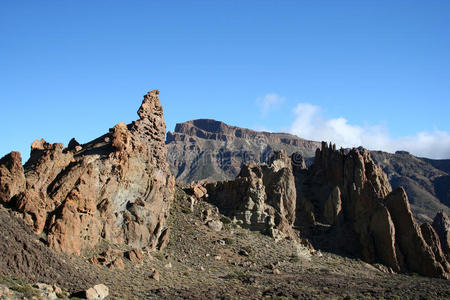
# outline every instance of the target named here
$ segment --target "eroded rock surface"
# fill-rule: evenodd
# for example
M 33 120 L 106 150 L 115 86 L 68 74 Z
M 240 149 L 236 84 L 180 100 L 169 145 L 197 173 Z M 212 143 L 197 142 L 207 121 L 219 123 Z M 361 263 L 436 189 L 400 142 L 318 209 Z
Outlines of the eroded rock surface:
M 406 193 L 401 187 L 393 191 L 385 173 L 373 160 L 369 151 L 358 147 L 349 151 L 337 150 L 334 145 L 322 144 L 322 148 L 317 150 L 314 162 L 308 169 L 293 155 L 290 159 L 285 152 L 275 152 L 268 164 L 249 163 L 244 165 L 238 177 L 234 181 L 214 182 L 206 185 L 209 197 L 208 201 L 217 205 L 221 211 L 242 221 L 254 229 L 270 233 L 275 230 L 289 237 L 300 237 L 309 239 L 316 248 L 360 257 L 370 263 L 382 263 L 395 272 L 414 272 L 433 277 L 448 277 L 449 267 L 440 244 L 438 235 L 432 227 L 427 225 L 419 226 L 411 211 Z
M 441 245 L 442 245 L 442 249 L 448 260 L 449 258 L 450 260 L 450 221 L 447 215 L 443 212 L 439 212 L 435 217 L 432 225 L 439 237 Z
M 277 237 L 281 234 L 290 236 L 293 239 L 296 235 L 292 229 L 295 218 L 296 204 L 296 191 L 291 162 L 285 151 L 275 153 L 268 165 L 264 164 L 251 163 L 245 164 L 235 181 L 228 181 L 211 183 L 206 185 L 209 197 L 214 204 L 218 206 L 220 210 L 224 211 L 229 215 L 241 221 L 244 225 L 254 229 L 264 231 L 272 236 Z
M 174 179 L 170 172 L 166 161 L 167 151 L 164 140 L 166 130 L 162 108 L 158 97 L 159 91 L 155 90 L 146 94 L 138 113 L 140 119 L 130 124 L 119 123 L 106 134 L 84 145 L 72 140 L 68 148 L 64 148 L 62 144 L 50 144 L 43 140 L 37 140 L 32 145 L 30 158 L 22 170 L 20 155 L 14 152 L 4 157 L 0 162 L 0 200 L 20 213 L 27 224 L 31 226 L 36 233 L 46 233 L 49 246 L 55 250 L 70 254 L 79 254 L 96 246 L 103 239 L 113 243 L 125 244 L 135 248 L 147 247 L 151 249 L 159 248 L 167 244 L 168 233 L 166 219 L 174 191 Z

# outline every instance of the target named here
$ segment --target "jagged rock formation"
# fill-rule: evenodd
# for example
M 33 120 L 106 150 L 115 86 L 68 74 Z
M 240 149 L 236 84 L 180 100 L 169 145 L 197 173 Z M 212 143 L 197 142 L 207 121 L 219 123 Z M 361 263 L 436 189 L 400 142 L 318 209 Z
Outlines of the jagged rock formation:
M 240 221 L 244 226 L 263 231 L 274 237 L 278 237 L 282 234 L 295 238 L 296 234 L 292 229 L 295 220 L 296 204 L 296 190 L 291 161 L 284 150 L 272 158 L 268 165 L 266 164 L 249 163 L 244 165 L 238 177 L 233 181 L 215 182 L 206 185 L 209 197 L 218 208 Z
M 412 155 L 404 151 L 398 151 L 394 154 L 387 153 L 379 151 L 372 151 L 371 154 L 373 159 L 383 170 L 388 176 L 389 181 L 394 189 L 401 186 L 405 189 L 413 211 L 416 217 L 422 221 L 432 222 L 433 218 L 437 212 L 442 211 L 450 214 L 450 176 L 449 169 L 445 167 L 448 165 L 449 160 L 438 160 L 419 158 Z
M 373 160 L 369 151 L 359 148 L 348 151 L 338 150 L 333 146 L 322 143 L 322 149 L 317 149 L 314 163 L 307 170 L 296 154 L 289 160 L 284 152 L 275 153 L 275 158 L 268 165 L 251 163 L 245 165 L 236 180 L 206 184 L 209 200 L 229 215 L 242 219 L 249 225 L 267 224 L 263 228 L 266 232 L 275 229 L 291 237 L 296 235 L 294 228 L 299 229 L 296 234 L 309 239 L 316 248 L 355 255 L 370 263 L 378 262 L 386 265 L 396 272 L 414 272 L 433 277 L 448 277 L 450 269 L 441 247 L 438 235 L 432 226 L 424 225 L 420 227 L 413 217 L 406 193 L 401 187 L 393 191 L 386 175 Z M 271 224 L 272 219 L 276 220 Z
M 448 217 L 445 213 L 441 212 L 439 212 L 436 216 L 434 220 L 432 225 L 439 237 L 443 252 L 446 256 L 448 261 L 449 259 L 450 261 L 450 221 Z
M 158 97 L 159 91 L 155 90 L 146 94 L 138 113 L 140 119 L 128 125 L 120 123 L 113 127 L 110 132 L 82 146 L 73 139 L 65 149 L 62 144 L 50 144 L 42 140 L 32 143 L 30 158 L 22 169 L 20 154 L 12 152 L 0 161 L 0 201 L 19 213 L 37 234 L 44 233 L 50 247 L 55 250 L 70 254 L 79 254 L 98 245 L 101 239 L 114 243 L 126 244 L 134 248 L 148 247 L 152 249 L 164 247 L 167 242 L 168 230 L 166 224 L 166 219 L 174 191 L 174 179 L 170 172 L 166 161 L 167 151 L 164 141 L 166 128 L 162 108 Z
M 214 181 L 221 180 L 232 180 L 238 175 L 243 164 L 250 161 L 262 163 L 266 162 L 274 151 L 285 150 L 289 156 L 298 151 L 305 160 L 306 165 L 310 165 L 314 159 L 316 149 L 320 147 L 320 143 L 304 140 L 292 135 L 276 133 L 258 132 L 232 126 L 213 120 L 200 119 L 178 124 L 173 132 L 168 132 L 166 142 L 169 149 L 168 161 L 171 169 L 177 179 L 189 183 L 202 180 Z M 393 154 L 377 151 L 372 151 L 371 156 L 387 175 L 390 183 L 394 189 L 401 186 L 405 189 L 413 212 L 418 220 L 431 222 L 438 211 L 443 211 L 448 215 L 450 211 L 450 160 L 435 160 L 418 158 L 403 151 Z
M 320 143 L 305 140 L 289 134 L 261 132 L 230 126 L 222 122 L 206 119 L 200 119 L 177 124 L 174 132 L 167 132 L 166 144 L 169 150 L 168 160 L 171 170 L 177 179 L 188 183 L 205 179 L 212 180 L 226 180 L 235 178 L 239 173 L 242 166 L 245 162 L 266 162 L 273 152 L 284 149 L 290 155 L 295 152 L 299 152 L 306 158 L 314 157 L 315 149 L 319 147 Z

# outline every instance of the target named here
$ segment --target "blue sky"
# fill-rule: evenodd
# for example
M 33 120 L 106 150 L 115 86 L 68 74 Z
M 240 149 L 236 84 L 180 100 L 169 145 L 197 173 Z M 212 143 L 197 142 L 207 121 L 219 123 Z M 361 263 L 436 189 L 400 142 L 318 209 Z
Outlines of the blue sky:
M 136 112 L 145 93 L 153 89 L 159 89 L 169 131 L 174 129 L 175 123 L 197 118 L 212 118 L 243 127 L 291 132 L 306 138 L 332 140 L 343 146 L 362 144 L 368 148 L 392 151 L 406 149 L 417 155 L 450 159 L 450 1 L 121 1 L 17 1 L 0 2 L 0 118 L 3 128 L 0 132 L 0 156 L 17 149 L 27 158 L 31 143 L 36 139 L 67 143 L 73 137 L 86 142 L 104 133 L 118 122 L 129 122 L 137 118 Z

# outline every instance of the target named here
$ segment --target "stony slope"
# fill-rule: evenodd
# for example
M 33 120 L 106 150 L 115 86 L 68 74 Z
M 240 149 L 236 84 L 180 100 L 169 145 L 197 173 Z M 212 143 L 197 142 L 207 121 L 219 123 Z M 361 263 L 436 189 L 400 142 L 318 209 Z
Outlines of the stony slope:
M 315 150 L 320 147 L 320 143 L 305 140 L 289 134 L 278 133 L 258 132 L 233 126 L 214 120 L 200 119 L 177 124 L 174 132 L 167 132 L 166 143 L 169 150 L 168 159 L 171 169 L 177 179 L 188 183 L 206 179 L 210 181 L 234 179 L 238 174 L 243 163 L 250 161 L 266 162 L 273 151 L 284 149 L 289 155 L 297 151 L 304 157 L 306 164 L 310 165 L 314 157 Z M 441 210 L 450 213 L 450 175 L 449 171 L 450 160 L 435 160 L 418 158 L 404 152 L 393 154 L 375 151 L 371 153 L 374 160 L 380 165 L 388 176 L 391 185 L 395 188 L 400 186 L 404 187 L 410 201 L 412 211 L 422 221 L 430 222 L 436 213 Z
M 0 238 L 2 242 L 0 244 L 0 275 L 5 275 L 25 279 L 33 283 L 38 282 L 43 282 L 51 284 L 56 284 L 73 292 L 87 288 L 95 284 L 97 280 L 94 272 L 78 268 L 80 260 L 73 260 L 67 256 L 55 253 L 45 246 L 26 224 L 11 212 L 0 206 Z
M 368 264 L 360 260 L 343 257 L 331 253 L 311 250 L 291 240 L 285 239 L 277 240 L 256 231 L 249 231 L 236 224 L 230 223 L 226 217 L 216 211 L 216 207 L 202 200 L 191 203 L 190 196 L 178 187 L 174 203 L 170 210 L 168 225 L 171 229 L 171 240 L 165 250 L 153 252 L 151 256 L 145 254 L 138 264 L 124 258 L 124 269 L 116 269 L 112 270 L 105 266 L 89 264 L 88 260 L 90 256 L 72 257 L 70 266 L 83 274 L 90 274 L 94 281 L 88 281 L 87 286 L 102 282 L 110 288 L 110 299 L 316 299 L 448 299 L 450 295 L 450 286 L 447 280 L 421 277 L 416 274 L 405 275 L 388 273 L 382 266 Z M 63 278 L 63 288 L 76 284 L 78 279 L 83 277 L 76 273 L 72 273 L 71 277 Z M 215 231 L 207 225 L 207 219 L 218 221 L 222 220 L 224 224 L 220 231 Z M 46 276 L 54 276 L 55 269 L 47 269 Z M 206 217 L 206 211 L 212 212 Z

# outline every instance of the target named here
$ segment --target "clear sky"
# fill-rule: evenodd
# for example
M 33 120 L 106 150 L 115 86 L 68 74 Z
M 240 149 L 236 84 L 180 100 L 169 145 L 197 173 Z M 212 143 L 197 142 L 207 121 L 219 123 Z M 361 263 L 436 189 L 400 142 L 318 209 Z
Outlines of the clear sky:
M 32 140 L 43 138 L 50 142 L 67 142 L 74 136 L 81 142 L 86 142 L 104 133 L 118 122 L 129 122 L 137 118 L 136 112 L 145 92 L 159 88 L 169 131 L 173 130 L 176 123 L 198 118 L 214 118 L 237 126 L 275 131 L 287 131 L 309 139 L 334 141 L 343 146 L 362 146 L 390 151 L 405 149 L 415 154 L 450 159 L 450 1 L 391 1 L 231 1 L 84 1 L 80 0 L 36 1 L 5 0 L 0 2 L 0 119 L 2 123 L 0 134 L 0 157 L 14 149 L 27 157 Z

